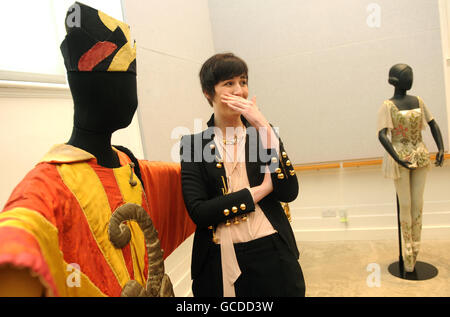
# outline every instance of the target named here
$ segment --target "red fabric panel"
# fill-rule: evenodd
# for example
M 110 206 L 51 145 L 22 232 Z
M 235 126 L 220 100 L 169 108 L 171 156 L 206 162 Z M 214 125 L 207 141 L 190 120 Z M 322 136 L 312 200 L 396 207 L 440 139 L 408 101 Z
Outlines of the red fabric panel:
M 91 71 L 96 65 L 102 61 L 116 50 L 117 45 L 111 42 L 104 41 L 102 42 L 97 42 L 94 46 L 81 56 L 78 62 L 78 67 L 79 71 Z

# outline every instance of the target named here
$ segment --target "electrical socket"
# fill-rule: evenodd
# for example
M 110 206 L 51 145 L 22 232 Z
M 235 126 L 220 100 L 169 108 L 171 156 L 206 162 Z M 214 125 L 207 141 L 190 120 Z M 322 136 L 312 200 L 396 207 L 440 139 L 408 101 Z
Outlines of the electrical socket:
M 322 211 L 322 217 L 327 218 L 336 217 L 336 210 L 331 209 L 327 209 Z

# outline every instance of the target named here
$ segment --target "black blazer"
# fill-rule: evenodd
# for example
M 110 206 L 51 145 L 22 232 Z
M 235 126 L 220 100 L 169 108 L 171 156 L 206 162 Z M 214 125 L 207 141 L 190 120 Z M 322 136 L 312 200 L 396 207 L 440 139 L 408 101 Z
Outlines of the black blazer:
M 196 280 L 207 261 L 210 248 L 214 246 L 212 231 L 217 225 L 240 215 L 255 211 L 255 205 L 250 192 L 247 188 L 226 195 L 227 188 L 226 175 L 222 160 L 213 139 L 214 114 L 207 124 L 209 128 L 200 133 L 183 136 L 181 140 L 181 172 L 183 197 L 190 217 L 197 226 L 194 238 L 191 268 L 191 278 Z M 273 184 L 273 192 L 266 196 L 258 203 L 267 218 L 297 259 L 300 256 L 291 226 L 285 214 L 280 202 L 290 202 L 296 199 L 299 189 L 297 177 L 286 153 L 283 144 L 280 139 L 279 158 L 274 148 L 268 151 L 262 151 L 259 135 L 255 132 L 252 137 L 250 132 L 252 129 L 248 122 L 241 116 L 242 120 L 247 127 L 245 151 L 246 157 L 246 167 L 250 188 L 259 185 L 263 182 L 265 165 L 269 166 Z M 261 155 L 254 155 L 256 148 L 261 151 Z

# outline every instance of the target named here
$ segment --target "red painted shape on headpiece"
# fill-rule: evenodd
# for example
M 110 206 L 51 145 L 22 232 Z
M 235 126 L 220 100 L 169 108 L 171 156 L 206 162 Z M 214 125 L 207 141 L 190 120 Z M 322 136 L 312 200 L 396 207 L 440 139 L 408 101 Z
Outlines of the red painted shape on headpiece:
M 111 42 L 104 41 L 97 43 L 85 53 L 81 57 L 78 62 L 78 67 L 79 71 L 91 71 L 99 63 L 111 54 L 112 54 L 117 47 L 117 45 Z

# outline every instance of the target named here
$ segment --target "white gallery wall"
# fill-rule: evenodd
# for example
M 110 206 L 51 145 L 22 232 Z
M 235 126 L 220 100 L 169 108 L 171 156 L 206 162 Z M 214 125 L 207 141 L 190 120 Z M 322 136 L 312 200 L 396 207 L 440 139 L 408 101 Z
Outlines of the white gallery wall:
M 44 97 L 27 97 L 23 94 L 5 93 L 6 88 L 2 87 L 0 91 L 0 126 L 2 155 L 0 167 L 2 176 L 0 184 L 0 204 L 2 209 L 12 190 L 25 175 L 40 160 L 53 144 L 64 143 L 69 139 L 71 130 L 73 111 L 73 104 L 70 97 L 59 96 L 54 98 Z
M 447 113 L 448 121 L 450 122 L 450 75 L 450 0 L 439 0 L 440 23 L 441 29 L 441 34 L 443 53 L 443 58 L 444 72 L 446 93 Z M 449 130 L 450 132 L 450 125 Z
M 123 0 L 126 22 L 131 26 L 132 35 L 136 40 L 138 49 L 137 54 L 138 92 L 139 103 L 138 110 L 145 158 L 149 160 L 172 161 L 179 161 L 179 141 L 182 135 L 194 133 L 194 118 L 199 119 L 195 129 L 198 132 L 205 128 L 211 109 L 203 96 L 198 77 L 198 73 L 203 62 L 214 54 L 213 41 L 207 0 L 186 1 L 182 0 Z

